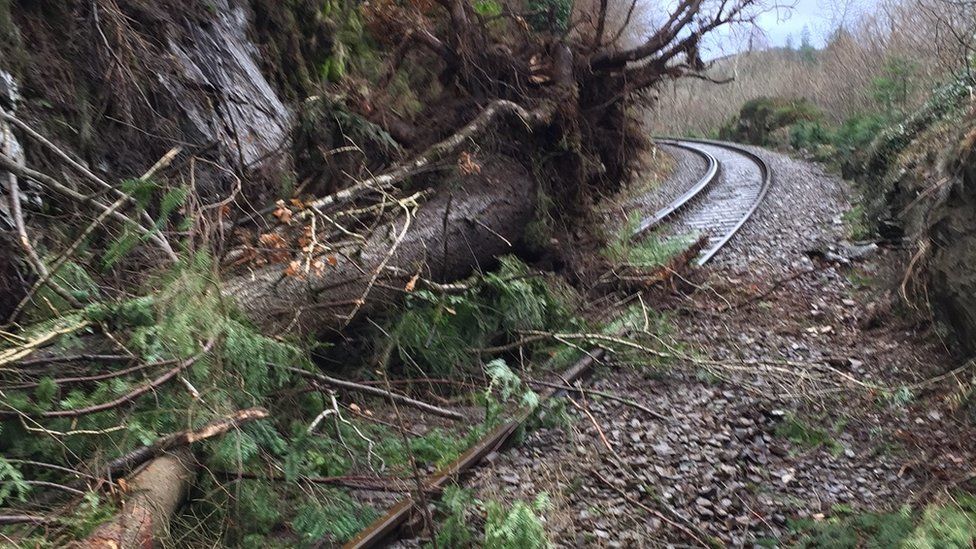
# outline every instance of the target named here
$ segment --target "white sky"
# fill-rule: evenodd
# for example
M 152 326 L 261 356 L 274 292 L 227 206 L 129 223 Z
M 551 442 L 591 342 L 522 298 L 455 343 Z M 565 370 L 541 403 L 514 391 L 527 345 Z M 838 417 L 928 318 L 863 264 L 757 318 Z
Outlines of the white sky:
M 876 0 L 831 0 L 827 1 L 803 0 L 779 0 L 785 7 L 769 9 L 760 15 L 756 22 L 765 36 L 766 44 L 771 47 L 784 47 L 791 35 L 794 47 L 799 47 L 804 26 L 809 29 L 812 45 L 819 48 L 825 44 L 826 37 L 843 21 L 854 24 L 859 14 L 874 7 Z M 747 49 L 749 29 L 748 28 L 727 29 L 714 38 L 707 49 L 709 58 Z M 777 2 L 773 0 L 766 5 L 772 6 Z M 756 42 L 756 47 L 760 46 L 762 42 Z

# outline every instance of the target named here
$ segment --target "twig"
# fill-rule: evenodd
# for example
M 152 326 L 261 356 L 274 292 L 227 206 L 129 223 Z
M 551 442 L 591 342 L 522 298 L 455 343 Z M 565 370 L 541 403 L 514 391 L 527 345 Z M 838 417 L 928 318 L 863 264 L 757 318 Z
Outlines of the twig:
M 49 281 L 68 260 L 89 235 L 124 204 L 133 201 L 129 195 L 124 194 L 109 206 L 90 223 L 78 236 L 55 260 L 46 274 L 40 277 L 38 281 L 33 284 L 26 296 L 22 299 L 8 319 L 8 323 L 14 322 L 22 310 L 40 288 L 47 282 L 56 291 L 54 283 Z M 169 165 L 182 149 L 176 146 L 168 152 L 161 158 L 144 174 L 138 179 L 141 181 L 148 180 L 158 171 Z
M 785 284 L 809 274 L 824 270 L 830 265 L 823 265 L 800 271 L 789 276 L 778 280 L 763 292 L 735 304 L 728 303 L 718 312 L 724 312 L 733 309 L 737 309 L 763 299 Z
M 261 475 L 249 472 L 219 471 L 212 471 L 214 475 L 229 478 L 240 478 L 254 480 L 260 480 L 276 482 L 306 482 L 318 484 L 342 486 L 354 489 L 377 490 L 392 492 L 409 492 L 407 485 L 412 479 L 397 477 L 347 476 L 319 477 L 315 476 L 301 476 L 293 479 L 280 475 Z M 437 488 L 427 487 L 425 491 L 436 491 Z
M 0 351 L 0 366 L 15 362 L 20 359 L 32 353 L 38 348 L 55 338 L 65 334 L 72 333 L 89 325 L 88 321 L 80 321 L 48 332 L 20 346 Z
M 212 338 L 203 348 L 199 354 L 180 362 L 173 368 L 153 380 L 122 396 L 107 402 L 82 408 L 32 413 L 15 410 L 0 410 L 0 417 L 10 417 L 25 416 L 47 418 L 79 417 L 119 407 L 162 385 L 193 364 L 212 349 L 215 343 Z
M 120 197 L 127 197 L 131 204 L 138 206 L 137 202 L 99 177 L 28 125 L 10 114 L 0 111 L 0 117 L 6 121 L 13 124 L 22 130 L 30 137 L 46 147 L 72 167 L 83 175 L 96 185 Z M 157 241 L 171 259 L 178 260 L 177 256 L 163 235 L 158 235 Z M 144 178 L 150 177 L 163 166 L 158 161 L 147 173 Z M 144 221 L 152 225 L 154 220 L 147 213 L 143 212 Z M 172 160 L 179 151 L 177 150 L 168 161 Z M 170 153 L 163 157 L 165 159 Z
M 22 480 L 25 484 L 60 490 L 80 497 L 86 493 L 84 491 L 79 489 L 53 482 L 36 480 Z
M 51 517 L 47 517 L 35 515 L 19 514 L 12 515 L 0 515 L 0 526 L 29 523 L 39 525 L 52 523 L 57 521 L 58 519 Z
M 46 364 L 58 364 L 70 362 L 94 362 L 117 361 L 128 361 L 135 358 L 131 355 L 86 354 L 78 354 L 76 355 L 62 355 L 47 357 L 41 357 L 23 360 L 17 362 L 17 366 L 32 366 Z
M 405 218 L 403 227 L 390 248 L 381 261 L 376 267 L 369 281 L 360 298 L 356 302 L 353 309 L 347 316 L 342 327 L 348 326 L 361 308 L 380 275 L 395 253 L 406 236 L 412 222 L 412 212 L 409 206 L 401 202 L 400 204 L 405 213 Z
M 24 220 L 20 202 L 21 200 L 17 176 L 11 170 L 8 174 L 8 202 L 10 211 L 19 242 L 29 262 L 40 279 L 47 279 L 50 275 L 43 261 L 37 253 L 31 242 L 26 229 L 26 224 Z M 58 284 L 52 282 L 51 287 L 53 291 L 63 298 L 74 308 L 81 308 L 81 304 L 73 295 Z M 0 117 L 6 118 L 6 111 L 0 107 Z M 6 156 L 8 150 L 1 150 L 2 154 Z
M 597 431 L 601 440 L 607 449 L 616 456 L 616 452 L 608 440 L 603 430 L 590 411 L 586 408 L 582 406 L 571 397 L 567 397 L 570 402 L 579 410 L 587 416 Z
M 619 487 L 610 482 L 598 472 L 594 470 L 589 472 L 596 477 L 604 484 L 612 489 L 622 496 L 625 500 L 660 519 L 670 525 L 677 528 L 704 547 L 711 547 L 712 545 L 707 543 L 685 526 L 670 519 L 662 513 L 642 503 L 634 498 Z
M 80 471 L 71 468 L 49 463 L 30 460 L 11 458 L 6 458 L 7 462 L 22 464 L 42 468 L 54 470 L 81 477 L 85 477 L 91 479 L 96 479 L 96 477 Z
M 283 368 L 304 377 L 318 381 L 330 386 L 367 394 L 391 400 L 443 417 L 459 421 L 466 420 L 465 416 L 455 411 L 439 407 L 379 388 L 339 379 L 295 367 L 287 366 Z
M 306 210 L 300 213 L 298 217 L 308 217 L 316 209 L 325 208 L 335 204 L 352 200 L 371 190 L 378 191 L 386 190 L 432 163 L 456 151 L 470 139 L 484 131 L 497 117 L 509 114 L 517 115 L 527 126 L 531 128 L 543 123 L 553 114 L 546 110 L 526 110 L 514 102 L 506 100 L 496 100 L 490 104 L 468 124 L 449 137 L 431 146 L 413 160 L 397 166 L 384 174 L 370 178 L 338 192 L 309 203 Z
M 88 204 L 102 212 L 108 209 L 109 207 L 64 185 L 46 174 L 19 165 L 11 158 L 5 154 L 0 153 L 0 167 L 6 170 L 35 181 L 69 198 Z M 156 243 L 173 262 L 177 262 L 179 258 L 159 232 L 149 229 L 127 216 L 116 210 L 110 214 L 114 218 L 133 227 L 140 234 Z
M 584 388 L 580 386 L 574 386 L 562 384 L 551 383 L 539 380 L 527 379 L 527 383 L 566 391 L 597 396 L 611 400 L 639 410 L 663 421 L 668 421 L 670 418 L 645 406 L 631 400 L 602 391 Z

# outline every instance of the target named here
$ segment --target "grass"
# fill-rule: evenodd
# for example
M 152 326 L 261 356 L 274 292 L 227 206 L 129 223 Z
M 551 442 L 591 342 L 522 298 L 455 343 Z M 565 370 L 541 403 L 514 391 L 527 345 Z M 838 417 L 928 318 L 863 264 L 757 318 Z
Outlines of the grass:
M 790 526 L 795 540 L 793 546 L 800 548 L 875 549 L 899 548 L 914 549 L 969 549 L 976 543 L 976 499 L 969 495 L 960 495 L 943 502 L 933 503 L 921 509 L 914 509 L 906 505 L 893 512 L 857 512 L 846 506 L 835 506 L 831 517 L 819 521 L 808 519 L 793 521 Z
M 697 235 L 690 234 L 668 237 L 652 232 L 635 241 L 631 236 L 638 226 L 641 220 L 639 212 L 635 212 L 628 219 L 627 223 L 614 237 L 603 251 L 603 255 L 611 261 L 645 269 L 650 269 L 667 264 L 671 259 L 684 251 L 697 240 Z
M 845 230 L 848 238 L 853 241 L 865 241 L 871 239 L 873 235 L 873 226 L 867 218 L 865 208 L 862 204 L 858 204 L 842 214 L 842 221 L 844 222 Z
M 843 452 L 843 446 L 834 439 L 834 434 L 842 431 L 845 423 L 841 420 L 829 431 L 812 425 L 800 417 L 792 413 L 787 415 L 781 423 L 776 426 L 775 435 L 789 440 L 804 450 L 810 450 L 821 447 L 825 447 L 835 456 Z

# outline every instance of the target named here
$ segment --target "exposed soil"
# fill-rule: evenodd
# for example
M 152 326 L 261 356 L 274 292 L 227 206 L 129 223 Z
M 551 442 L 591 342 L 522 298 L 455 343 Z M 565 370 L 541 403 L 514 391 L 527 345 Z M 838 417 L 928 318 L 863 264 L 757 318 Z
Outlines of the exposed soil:
M 885 289 L 903 258 L 897 251 L 884 251 L 854 264 L 832 263 L 806 252 L 843 239 L 841 215 L 847 208 L 844 183 L 813 165 L 763 151 L 775 173 L 775 182 L 763 206 L 712 264 L 692 274 L 681 291 L 660 297 L 655 307 L 668 315 L 674 328 L 667 344 L 686 358 L 665 366 L 609 364 L 587 386 L 634 400 L 653 414 L 610 400 L 576 398 L 571 429 L 540 429 L 530 434 L 522 445 L 502 453 L 467 482 L 479 499 L 528 500 L 544 490 L 555 506 L 546 516 L 550 532 L 558 546 L 652 546 L 671 543 L 703 544 L 710 537 L 734 547 L 764 538 L 789 539 L 791 518 L 823 519 L 843 508 L 885 510 L 924 502 L 942 491 L 967 481 L 976 447 L 972 426 L 951 408 L 958 386 L 954 374 L 942 375 L 955 366 L 938 337 L 903 314 Z M 677 178 L 690 182 L 684 163 L 679 156 Z M 659 204 L 661 197 L 648 197 L 644 205 Z

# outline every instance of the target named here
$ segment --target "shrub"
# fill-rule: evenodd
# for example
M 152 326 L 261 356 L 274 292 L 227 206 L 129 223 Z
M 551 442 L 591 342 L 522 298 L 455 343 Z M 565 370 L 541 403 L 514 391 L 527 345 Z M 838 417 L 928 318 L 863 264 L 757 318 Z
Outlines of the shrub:
M 767 145 L 772 133 L 779 129 L 788 127 L 801 121 L 810 122 L 818 121 L 822 118 L 822 114 L 817 107 L 805 98 L 792 99 L 776 97 L 761 97 L 748 101 L 743 105 L 737 118 L 730 121 L 720 131 L 720 138 L 760 145 Z

